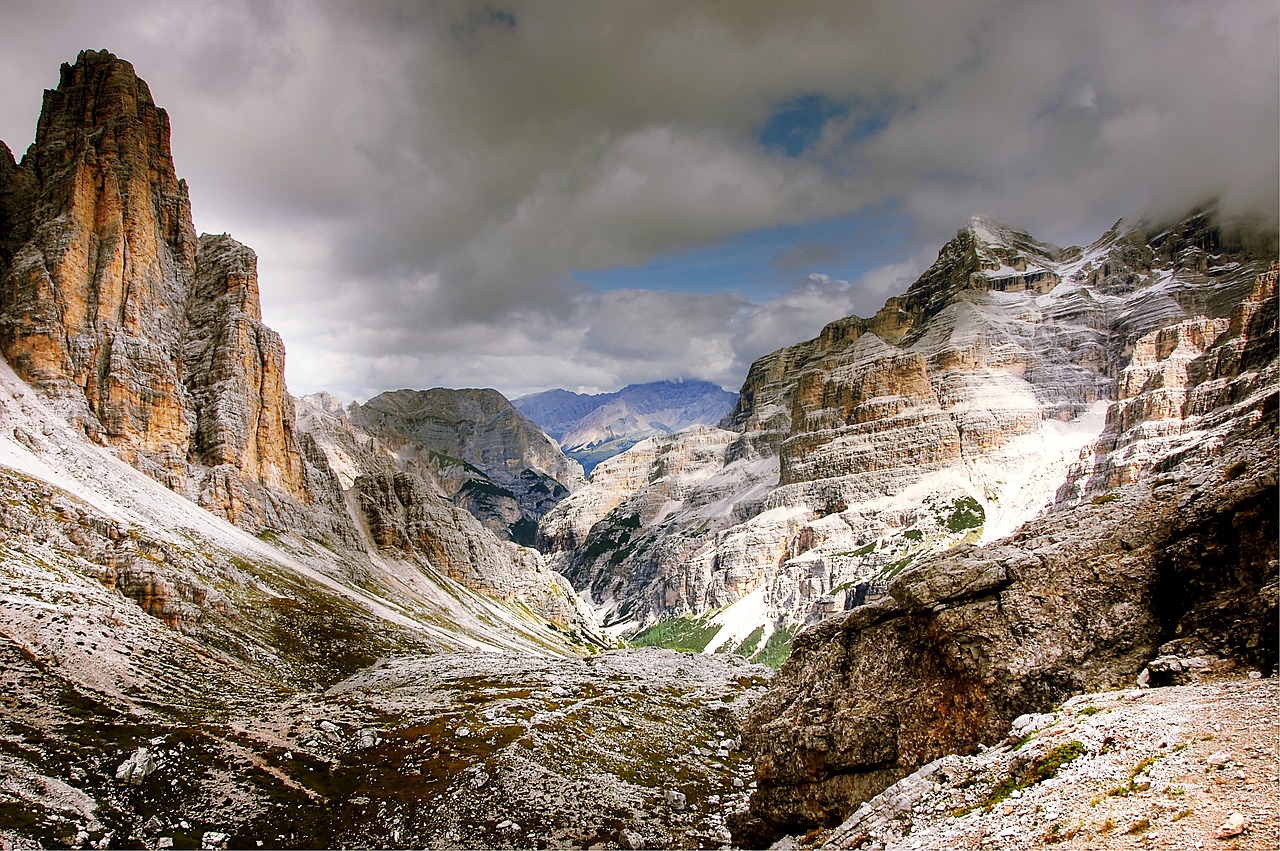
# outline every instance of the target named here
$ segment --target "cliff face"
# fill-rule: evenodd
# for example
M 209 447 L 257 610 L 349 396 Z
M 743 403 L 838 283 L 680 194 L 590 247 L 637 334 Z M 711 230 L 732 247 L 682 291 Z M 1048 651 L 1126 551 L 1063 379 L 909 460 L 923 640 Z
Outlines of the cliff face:
M 315 437 L 298 432 L 296 409 L 284 383 L 284 346 L 279 335 L 262 323 L 255 252 L 226 235 L 194 235 L 185 184 L 174 175 L 167 118 L 129 64 L 106 52 L 85 51 L 73 66 L 63 66 L 58 89 L 47 92 L 35 143 L 19 165 L 5 149 L 0 154 L 0 351 L 22 379 L 37 387 L 80 432 L 178 493 L 250 532 L 318 543 L 329 550 L 326 570 L 366 583 L 397 552 L 410 568 L 409 585 L 422 584 L 423 573 L 522 605 L 517 618 L 534 611 L 556 622 L 590 631 L 579 602 L 532 552 L 501 542 L 425 486 L 387 489 L 372 479 L 349 506 L 343 485 Z M 469 459 L 498 469 L 534 510 L 568 491 L 545 476 L 527 475 L 519 453 L 542 459 L 573 485 L 576 468 L 527 422 L 525 439 L 508 456 L 496 435 L 520 417 L 508 404 L 509 419 L 481 416 L 500 407 L 482 399 L 470 408 L 457 407 L 437 429 L 455 440 L 442 451 L 463 467 Z M 171 573 L 137 560 L 105 577 L 153 612 L 167 612 L 178 594 Z M 488 439 L 466 442 L 468 420 L 488 423 Z M 511 524 L 535 525 L 509 492 Z M 371 464 L 358 474 L 379 474 L 391 468 Z
M 261 322 L 254 255 L 227 236 L 195 238 L 185 182 L 176 179 L 169 147 L 169 122 L 129 63 L 104 52 L 85 51 L 73 66 L 63 66 L 58 89 L 47 91 L 34 145 L 20 163 L 0 170 L 6 214 L 0 236 L 0 349 L 22 378 L 48 392 L 90 437 L 115 449 L 122 459 L 233 521 L 254 530 L 306 520 L 302 507 L 315 499 L 293 427 L 293 415 L 283 379 L 284 350 L 279 337 Z
M 185 183 L 177 180 L 169 153 L 169 120 L 129 65 L 108 53 L 84 52 L 74 66 L 63 66 L 57 90 L 46 91 L 35 144 L 8 178 L 12 200 L 4 227 L 3 285 L 0 289 L 0 349 L 24 378 L 82 405 L 84 428 L 119 447 L 125 459 L 141 463 L 154 473 L 181 481 L 193 422 L 174 347 L 186 328 L 184 310 L 193 280 L 196 244 Z
M 739 830 L 744 841 L 758 842 L 782 831 L 838 822 L 884 787 L 934 758 L 993 742 L 1023 713 L 1047 711 L 1071 693 L 1126 686 L 1157 656 L 1216 658 L 1270 671 L 1276 663 L 1277 418 L 1276 273 L 1271 263 L 1227 318 L 1185 320 L 1145 333 L 1133 343 L 1105 429 L 1063 486 L 1063 507 L 986 548 L 965 548 L 918 563 L 887 585 L 887 596 L 801 633 L 773 688 L 753 713 L 746 740 L 756 755 L 759 789 Z
M 375 398 L 364 406 L 354 403 L 344 407 L 324 393 L 297 400 L 298 431 L 328 460 L 351 511 L 383 565 L 396 561 L 431 578 L 443 577 L 583 636 L 594 636 L 597 630 L 589 611 L 565 578 L 554 572 L 538 552 L 504 538 L 509 527 L 519 522 L 523 512 L 513 493 L 500 488 L 477 465 L 499 458 L 519 471 L 514 477 L 506 467 L 498 468 L 517 481 L 538 482 L 527 460 L 513 441 L 505 440 L 492 415 L 464 423 L 457 409 L 467 407 L 470 391 L 400 391 Z M 495 391 L 482 391 L 481 402 L 496 397 L 490 406 L 502 412 L 505 401 Z M 457 419 L 443 417 L 441 407 L 429 403 L 438 397 L 457 404 L 447 408 Z M 469 493 L 487 493 L 493 500 L 478 511 Z M 554 445 L 526 422 L 525 429 L 554 450 Z M 475 431 L 488 434 L 481 452 L 473 442 Z M 466 462 L 457 455 L 472 457 L 476 464 Z M 436 442 L 423 444 L 413 435 Z
M 437 483 L 442 493 L 475 515 L 486 527 L 501 537 L 532 545 L 537 524 L 552 506 L 585 483 L 580 466 L 563 454 L 557 445 L 495 390 L 438 388 L 424 391 L 402 390 L 380 394 L 361 405 L 352 405 L 342 414 L 352 425 L 376 440 L 381 452 L 394 457 L 397 467 Z
M 1086 248 L 1057 249 L 1013 228 L 980 217 L 968 221 L 917 282 L 870 318 L 849 317 L 829 324 L 818 337 L 760 358 L 750 370 L 736 408 L 721 425 L 731 432 L 720 460 L 674 490 L 655 460 L 621 477 L 602 466 L 589 485 L 557 506 L 542 523 L 542 541 L 561 571 L 590 593 L 606 621 L 633 629 L 674 614 L 702 619 L 709 610 L 732 607 L 709 626 L 723 627 L 708 647 L 735 646 L 753 632 L 811 623 L 858 605 L 912 565 L 961 544 L 996 540 L 1057 504 L 1071 504 L 1123 484 L 1162 464 L 1248 386 L 1230 383 L 1235 372 L 1256 374 L 1266 352 L 1265 318 L 1273 308 L 1264 291 L 1275 255 L 1274 234 L 1218 224 L 1210 213 L 1194 213 L 1172 226 L 1119 225 Z

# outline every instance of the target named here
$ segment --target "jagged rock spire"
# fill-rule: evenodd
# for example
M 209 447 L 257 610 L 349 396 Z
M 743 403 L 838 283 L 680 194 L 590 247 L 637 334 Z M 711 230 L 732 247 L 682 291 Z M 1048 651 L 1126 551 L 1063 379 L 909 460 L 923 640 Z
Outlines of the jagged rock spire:
M 280 336 L 262 324 L 253 252 L 226 236 L 196 240 L 185 181 L 177 179 L 171 154 L 169 118 L 129 63 L 106 51 L 82 51 L 74 65 L 62 65 L 58 88 L 46 91 L 34 143 L 19 165 L 0 155 L 0 351 L 22 377 L 59 400 L 90 436 L 115 448 L 123 459 L 233 520 L 253 527 L 268 523 L 275 501 L 258 491 L 265 487 L 307 502 L 302 461 L 293 431 L 293 409 L 283 381 L 284 351 Z

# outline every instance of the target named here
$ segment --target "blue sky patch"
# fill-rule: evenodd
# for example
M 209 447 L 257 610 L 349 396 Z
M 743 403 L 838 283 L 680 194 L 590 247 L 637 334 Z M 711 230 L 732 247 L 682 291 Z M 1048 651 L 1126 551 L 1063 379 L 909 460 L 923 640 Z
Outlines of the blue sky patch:
M 699 249 L 664 255 L 640 266 L 587 271 L 575 270 L 573 277 L 597 290 L 644 289 L 688 293 L 734 292 L 758 303 L 778 296 L 796 281 L 816 272 L 852 282 L 873 268 L 903 260 L 908 252 L 911 221 L 895 202 L 885 202 L 853 214 L 803 224 L 782 226 L 747 232 Z
M 777 106 L 760 133 L 757 141 L 767 149 L 780 151 L 790 157 L 798 157 L 815 144 L 821 137 L 824 127 L 830 119 L 845 117 L 848 113 L 847 107 L 820 94 L 811 94 L 785 101 Z

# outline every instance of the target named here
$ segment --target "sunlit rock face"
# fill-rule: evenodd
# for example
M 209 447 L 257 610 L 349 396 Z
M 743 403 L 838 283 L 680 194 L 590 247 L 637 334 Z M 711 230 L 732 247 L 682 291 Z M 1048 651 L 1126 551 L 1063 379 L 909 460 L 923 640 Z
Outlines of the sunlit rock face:
M 193 421 L 176 351 L 185 327 L 184 307 L 193 282 L 196 244 L 185 183 L 177 180 L 169 154 L 169 120 L 128 64 L 109 54 L 87 51 L 74 66 L 63 66 L 57 90 L 47 90 L 34 144 L 18 166 L 9 169 L 5 197 L 3 285 L 0 289 L 0 349 L 23 377 L 81 404 L 86 428 L 118 445 L 126 458 L 142 460 L 158 474 L 181 477 Z
M 1277 398 L 1278 389 L 1276 265 L 1252 265 L 1252 282 L 1229 316 L 1178 321 L 1132 338 L 1103 433 L 1069 473 L 1055 509 L 988 547 L 963 547 L 913 565 L 888 584 L 886 597 L 800 633 L 787 663 L 747 726 L 746 742 L 754 754 L 759 788 L 738 828 L 740 842 L 759 843 L 785 831 L 838 822 L 887 785 L 937 757 L 993 743 L 1021 713 L 1047 712 L 1073 692 L 1131 686 L 1157 656 L 1268 671 L 1277 663 Z
M 0 349 L 21 378 L 36 386 L 80 432 L 197 504 L 250 532 L 272 537 L 297 536 L 331 549 L 327 557 L 347 579 L 390 567 L 431 574 L 511 604 L 529 617 L 589 631 L 581 603 L 535 552 L 500 540 L 422 481 L 383 482 L 379 477 L 399 469 L 389 460 L 335 468 L 324 452 L 326 431 L 304 435 L 284 380 L 285 353 L 281 337 L 262 322 L 256 254 L 226 234 L 194 236 L 185 184 L 173 173 L 168 118 L 129 64 L 106 52 L 87 51 L 62 71 L 58 89 L 47 92 L 35 143 L 19 165 L 4 150 L 0 164 Z M 472 470 L 476 475 L 457 475 L 460 491 L 475 479 L 472 500 L 508 512 L 498 530 L 522 526 L 530 542 L 537 517 L 581 480 L 580 469 L 493 391 L 462 391 L 435 407 L 437 432 L 450 440 L 420 454 L 453 471 Z M 170 613 L 183 585 L 144 559 L 124 560 L 109 580 L 152 611 Z M 410 392 L 371 401 L 379 416 L 403 414 L 424 428 L 423 400 Z M 371 476 L 359 498 L 348 498 L 356 476 Z M 407 437 L 394 447 L 411 454 Z
M 292 405 L 283 382 L 284 352 L 280 337 L 261 322 L 254 252 L 225 236 L 195 238 L 185 182 L 176 178 L 169 146 L 169 119 L 128 63 L 106 52 L 84 51 L 74 65 L 63 65 L 58 88 L 47 90 L 34 144 L 20 163 L 0 167 L 5 215 L 0 236 L 0 349 L 21 377 L 46 391 L 91 438 L 113 447 L 122 459 L 242 526 L 253 530 L 305 521 L 316 490 L 308 480 L 308 465 L 294 435 Z M 350 533 L 340 518 L 320 525 L 342 537 Z
M 1271 305 L 1264 290 L 1275 256 L 1274 237 L 1246 226 L 1221 227 L 1210 213 L 1194 213 L 1172 226 L 1118 225 L 1089 247 L 1060 249 L 988 218 L 970 219 L 917 282 L 870 318 L 849 317 L 830 323 L 817 338 L 763 356 L 750 369 L 737 406 L 724 422 L 723 452 L 677 489 L 657 459 L 708 439 L 697 431 L 642 445 L 598 468 L 589 485 L 554 508 L 542 525 L 540 541 L 563 573 L 591 597 L 604 622 L 629 631 L 673 614 L 700 617 L 714 609 L 722 632 L 707 647 L 734 646 L 751 630 L 817 621 L 882 593 L 886 582 L 921 559 L 963 543 L 994 541 L 1047 510 L 1130 480 L 1157 462 L 1153 442 L 1196 431 L 1195 421 L 1225 393 L 1222 382 L 1244 354 L 1220 343 Z

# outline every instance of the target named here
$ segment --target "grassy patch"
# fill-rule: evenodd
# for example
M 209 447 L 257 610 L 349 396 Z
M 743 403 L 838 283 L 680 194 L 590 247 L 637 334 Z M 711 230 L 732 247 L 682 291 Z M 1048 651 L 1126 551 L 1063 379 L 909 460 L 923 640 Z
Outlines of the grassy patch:
M 756 652 L 760 642 L 763 637 L 764 630 L 764 626 L 759 626 L 752 631 L 734 650 L 734 652 L 745 657 L 750 657 Z
M 1007 777 L 994 787 L 984 805 L 984 809 L 989 812 L 993 807 L 1010 797 L 1013 792 L 1024 789 L 1055 776 L 1063 765 L 1083 755 L 1086 749 L 1080 741 L 1071 741 L 1055 748 L 1035 760 L 1020 773 Z
M 1138 779 L 1159 757 L 1151 756 L 1143 759 L 1132 769 L 1130 779 L 1126 785 L 1116 787 L 1109 792 L 1109 796 L 1121 797 L 1130 795 L 1137 791 L 1142 791 L 1142 788 L 1148 788 L 1150 784 L 1146 783 L 1141 789 Z
M 797 626 L 783 626 L 776 629 L 769 639 L 764 648 L 751 657 L 752 661 L 778 670 L 789 655 L 794 637 L 801 629 Z
M 678 617 L 665 620 L 645 629 L 628 641 L 634 646 L 653 646 L 688 652 L 701 653 L 721 627 L 686 617 Z
M 1092 505 L 1102 505 L 1117 501 L 1121 497 L 1116 493 L 1114 491 L 1094 496 L 1091 500 Z
M 632 534 L 642 526 L 638 512 L 619 516 L 611 514 L 597 524 L 593 529 L 584 556 L 590 561 L 594 561 L 606 553 L 611 553 L 610 562 L 617 565 L 636 548 L 636 543 L 632 543 Z
M 985 512 L 981 504 L 971 497 L 963 497 L 955 502 L 951 512 L 946 521 L 946 525 L 949 531 L 957 533 L 965 530 L 979 528 L 985 523 Z

